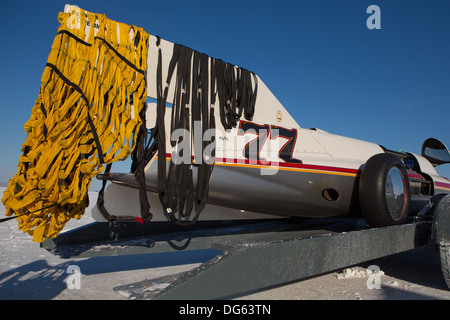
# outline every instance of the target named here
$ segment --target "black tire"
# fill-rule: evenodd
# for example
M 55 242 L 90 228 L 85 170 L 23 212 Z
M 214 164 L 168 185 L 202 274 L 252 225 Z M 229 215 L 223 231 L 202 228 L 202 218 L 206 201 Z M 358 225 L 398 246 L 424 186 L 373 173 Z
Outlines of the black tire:
M 450 195 L 440 194 L 432 198 L 432 202 L 435 199 L 436 203 L 434 214 L 434 225 L 433 236 L 437 242 L 439 246 L 440 264 L 442 273 L 445 281 L 450 290 L 450 245 L 448 231 L 449 226 L 450 208 Z
M 374 227 L 382 227 L 396 225 L 404 223 L 407 218 L 409 213 L 410 195 L 410 189 L 408 175 L 403 163 L 398 157 L 392 154 L 376 154 L 368 160 L 363 167 L 360 178 L 359 187 L 359 196 L 360 206 L 362 214 L 369 226 Z
M 440 263 L 443 276 L 448 288 L 450 289 L 450 243 L 442 243 L 439 245 Z

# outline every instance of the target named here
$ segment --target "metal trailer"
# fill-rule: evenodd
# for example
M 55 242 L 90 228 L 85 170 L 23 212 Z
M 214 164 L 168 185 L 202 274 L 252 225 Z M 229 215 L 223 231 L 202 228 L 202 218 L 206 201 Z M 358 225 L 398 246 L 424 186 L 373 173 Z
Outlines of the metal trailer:
M 165 299 L 175 300 L 182 299 L 226 299 L 311 277 L 423 246 L 434 252 L 439 252 L 444 279 L 450 289 L 450 195 L 434 197 L 424 209 L 405 224 L 380 228 L 367 228 L 363 219 L 309 219 L 301 222 L 290 219 L 269 220 L 256 222 L 246 221 L 224 221 L 217 225 L 201 221 L 188 230 L 157 223 L 94 223 L 62 234 L 54 239 L 46 240 L 41 246 L 54 254 L 63 258 L 76 258 L 138 254 L 146 254 L 185 250 L 214 249 L 219 253 L 214 258 L 187 272 L 160 279 L 168 285 L 160 291 L 152 291 L 145 288 L 154 284 L 147 280 L 132 284 L 123 290 L 135 290 L 133 298 L 158 300 Z

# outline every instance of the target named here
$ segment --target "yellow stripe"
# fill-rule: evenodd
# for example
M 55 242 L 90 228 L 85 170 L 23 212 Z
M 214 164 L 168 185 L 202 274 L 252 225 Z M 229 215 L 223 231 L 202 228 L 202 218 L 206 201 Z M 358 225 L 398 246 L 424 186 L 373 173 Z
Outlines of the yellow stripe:
M 300 168 L 296 168 L 282 167 L 272 166 L 256 165 L 238 164 L 232 163 L 234 164 L 224 163 L 217 163 L 216 161 L 215 165 L 225 166 L 242 167 L 251 168 L 280 170 L 287 171 L 305 172 L 314 173 L 325 174 L 336 175 L 354 177 L 358 176 L 356 174 L 341 172 L 336 172 L 321 170 L 308 169 Z

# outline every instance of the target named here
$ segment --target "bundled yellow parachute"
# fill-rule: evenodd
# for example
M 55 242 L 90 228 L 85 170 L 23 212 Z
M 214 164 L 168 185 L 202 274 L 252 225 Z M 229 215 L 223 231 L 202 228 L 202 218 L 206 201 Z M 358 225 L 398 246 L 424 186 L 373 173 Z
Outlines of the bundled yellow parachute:
M 70 12 L 59 14 L 60 27 L 52 45 L 47 64 L 42 76 L 39 95 L 33 107 L 30 119 L 24 126 L 28 136 L 22 146 L 23 155 L 19 158 L 18 171 L 10 181 L 1 199 L 7 210 L 6 215 L 17 217 L 20 229 L 30 234 L 37 243 L 56 236 L 71 218 L 80 219 L 88 203 L 88 189 L 92 177 L 104 169 L 103 165 L 127 158 L 134 149 L 139 129 L 143 124 L 140 114 L 144 107 L 147 94 L 145 76 L 149 35 L 143 29 L 110 20 L 104 15 L 94 14 L 72 6 Z

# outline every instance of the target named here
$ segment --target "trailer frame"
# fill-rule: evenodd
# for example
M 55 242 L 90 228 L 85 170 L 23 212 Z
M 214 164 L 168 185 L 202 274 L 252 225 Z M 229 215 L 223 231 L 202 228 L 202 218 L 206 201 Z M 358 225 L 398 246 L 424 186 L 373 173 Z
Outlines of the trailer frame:
M 119 288 L 130 291 L 134 299 L 171 300 L 182 300 L 227 299 L 316 276 L 379 258 L 425 246 L 431 251 L 441 253 L 442 272 L 448 284 L 450 245 L 450 195 L 445 197 L 435 197 L 417 216 L 411 217 L 407 223 L 395 226 L 379 228 L 368 228 L 363 219 L 310 219 L 300 222 L 290 219 L 280 219 L 255 222 L 249 221 L 221 221 L 214 223 L 198 223 L 194 229 L 185 230 L 164 224 L 166 229 L 154 224 L 126 223 L 121 222 L 105 223 L 95 223 L 62 234 L 54 239 L 46 240 L 41 246 L 61 258 L 77 258 L 139 254 L 146 254 L 175 251 L 213 249 L 217 250 L 218 255 L 189 271 L 162 279 L 166 287 L 160 290 L 151 290 L 152 283 L 146 280 Z

